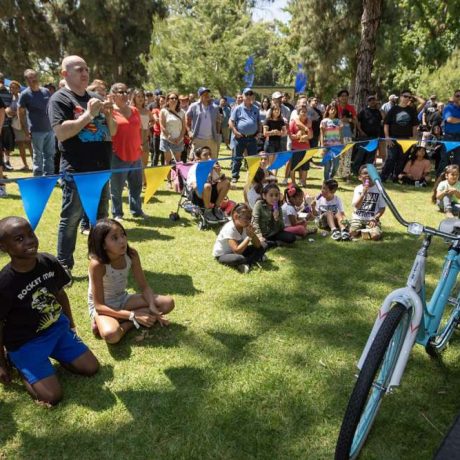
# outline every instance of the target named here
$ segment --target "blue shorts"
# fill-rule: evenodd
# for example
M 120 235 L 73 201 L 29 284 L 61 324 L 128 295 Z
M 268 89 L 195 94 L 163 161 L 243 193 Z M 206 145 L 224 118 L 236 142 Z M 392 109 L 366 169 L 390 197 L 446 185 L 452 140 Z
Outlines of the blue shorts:
M 62 313 L 58 321 L 37 337 L 24 344 L 17 350 L 8 352 L 8 356 L 13 364 L 27 381 L 29 384 L 33 384 L 41 380 L 54 374 L 55 370 L 49 359 L 50 357 L 62 363 L 71 363 L 89 349 L 74 332 L 70 330 L 70 326 L 68 318 Z

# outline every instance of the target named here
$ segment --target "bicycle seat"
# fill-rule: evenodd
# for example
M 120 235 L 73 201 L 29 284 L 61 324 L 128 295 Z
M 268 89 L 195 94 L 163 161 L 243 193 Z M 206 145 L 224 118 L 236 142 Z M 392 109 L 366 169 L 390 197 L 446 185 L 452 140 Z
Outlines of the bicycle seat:
M 460 235 L 460 219 L 456 218 L 447 218 L 442 221 L 441 222 L 439 226 L 439 230 L 445 233 L 447 233 L 455 235 Z

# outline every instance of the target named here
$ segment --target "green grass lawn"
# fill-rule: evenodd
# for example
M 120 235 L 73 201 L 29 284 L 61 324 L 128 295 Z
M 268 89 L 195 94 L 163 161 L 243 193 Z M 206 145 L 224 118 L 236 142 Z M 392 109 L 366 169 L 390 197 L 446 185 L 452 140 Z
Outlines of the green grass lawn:
M 382 300 L 392 289 L 403 286 L 420 241 L 406 234 L 389 213 L 383 217 L 384 240 L 376 243 L 365 241 L 338 243 L 316 234 L 313 242 L 299 241 L 294 248 L 279 248 L 270 252 L 265 266 L 244 276 L 215 262 L 211 255 L 215 231 L 199 231 L 191 217 L 182 211 L 180 222 L 171 222 L 168 214 L 176 208 L 179 196 L 162 188 L 144 209 L 150 217 L 145 221 L 125 219 L 130 244 L 139 250 L 146 275 L 155 291 L 175 296 L 176 304 L 169 328 L 154 327 L 147 332 L 132 331 L 117 346 L 110 346 L 92 336 L 86 301 L 88 283 L 86 237 L 78 236 L 73 286 L 68 291 L 80 335 L 100 360 L 101 370 L 93 379 L 75 376 L 58 367 L 57 371 L 65 393 L 62 403 L 50 410 L 33 403 L 17 378 L 11 386 L 0 389 L 0 458 L 39 459 L 123 459 L 331 459 L 344 410 L 354 381 L 355 367 Z M 460 367 L 460 343 L 456 337 L 439 360 L 432 360 L 420 346 L 414 349 L 400 388 L 386 399 L 361 456 L 365 459 L 431 459 L 459 409 Z M 430 202 L 430 190 L 389 185 L 388 190 L 404 216 L 436 227 L 442 217 Z M 56 187 L 37 229 L 41 250 L 55 254 L 61 194 Z M 430 293 L 434 286 L 447 246 L 440 240 L 432 244 L 427 279 Z M 1 199 L 1 215 L 24 215 L 17 185 L 8 185 L 9 198 Z M 353 184 L 342 184 L 339 192 L 350 215 Z M 311 194 L 319 192 L 321 171 L 312 170 L 308 190 Z M 242 200 L 242 183 L 229 196 L 235 200 Z M 2 253 L 0 260 L 2 266 L 9 260 Z

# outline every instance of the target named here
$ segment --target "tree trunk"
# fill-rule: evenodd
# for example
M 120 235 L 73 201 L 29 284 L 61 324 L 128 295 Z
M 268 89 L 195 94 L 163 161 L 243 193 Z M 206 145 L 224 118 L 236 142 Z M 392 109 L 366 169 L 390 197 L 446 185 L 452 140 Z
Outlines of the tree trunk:
M 383 0 L 363 0 L 363 13 L 361 19 L 361 38 L 357 54 L 356 73 L 354 88 L 354 101 L 358 111 L 365 107 L 367 102 L 367 97 L 371 92 L 370 83 L 376 47 L 376 40 L 381 18 Z

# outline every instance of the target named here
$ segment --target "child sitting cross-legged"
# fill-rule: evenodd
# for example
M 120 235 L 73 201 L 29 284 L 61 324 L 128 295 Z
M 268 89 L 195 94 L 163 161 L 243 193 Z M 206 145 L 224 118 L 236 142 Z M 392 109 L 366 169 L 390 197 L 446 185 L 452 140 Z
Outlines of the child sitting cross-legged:
M 265 251 L 251 224 L 252 212 L 248 205 L 244 203 L 240 203 L 233 208 L 232 215 L 232 220 L 226 223 L 222 228 L 219 233 L 213 249 L 213 255 L 220 263 L 231 266 L 236 266 L 240 272 L 246 273 L 250 270 L 251 266 L 264 258 Z
M 284 231 L 284 221 L 281 207 L 280 190 L 276 184 L 272 183 L 267 183 L 262 190 L 262 199 L 258 200 L 255 205 L 253 211 L 252 222 L 256 234 L 264 247 L 269 249 L 282 244 L 293 244 L 296 240 L 296 236 L 292 233 Z
M 355 188 L 352 201 L 353 211 L 350 229 L 350 234 L 354 239 L 360 236 L 364 239 L 371 239 L 375 241 L 381 239 L 382 233 L 380 219 L 385 211 L 385 202 L 380 192 L 370 178 L 366 166 L 362 165 L 359 170 L 359 178 L 362 183 Z
M 323 182 L 320 195 L 311 204 L 313 215 L 317 216 L 318 220 L 318 224 L 320 228 L 331 230 L 331 238 L 337 241 L 342 240 L 346 241 L 350 239 L 350 235 L 348 231 L 348 222 L 346 219 L 342 201 L 336 194 L 338 187 L 338 182 L 334 179 L 330 179 Z
M 87 376 L 95 374 L 99 368 L 99 363 L 94 355 L 76 334 L 69 301 L 64 288 L 70 281 L 69 276 L 56 258 L 48 254 L 38 252 L 39 241 L 30 225 L 25 219 L 18 217 L 7 217 L 0 220 L 0 249 L 8 254 L 11 260 L 0 272 L 0 381 L 6 384 L 11 381 L 11 375 L 4 353 L 4 346 L 7 352 L 9 360 L 21 375 L 27 390 L 33 398 L 47 405 L 56 405 L 62 398 L 62 390 L 49 357 L 59 361 L 63 367 L 74 373 Z
M 209 222 L 226 222 L 227 219 L 224 213 L 220 208 L 221 204 L 225 199 L 230 188 L 230 181 L 222 173 L 220 165 L 216 162 L 204 185 L 203 192 L 200 194 L 197 189 L 197 183 L 196 174 L 198 163 L 195 163 L 190 169 L 188 173 L 187 180 L 188 185 L 192 187 L 194 196 L 192 201 L 198 206 L 204 208 L 204 218 Z M 212 157 L 210 148 L 206 146 L 193 151 L 197 162 L 210 160 Z
M 316 233 L 317 229 L 315 228 L 307 228 L 307 220 L 299 218 L 298 211 L 304 202 L 304 192 L 296 185 L 292 183 L 284 190 L 284 202 L 282 206 L 283 217 L 285 226 L 284 231 L 295 234 L 299 238 L 304 238 L 308 235 Z
M 115 344 L 133 327 L 139 328 L 140 326 L 151 327 L 157 320 L 162 326 L 170 323 L 163 317 L 173 310 L 175 305 L 172 297 L 160 295 L 153 292 L 146 280 L 141 264 L 138 252 L 128 245 L 126 231 L 120 223 L 113 219 L 101 219 L 91 228 L 88 240 L 88 248 L 90 260 L 89 273 L 88 301 L 90 316 L 93 320 L 92 327 L 95 335 L 99 335 L 108 343 Z M 126 290 L 130 270 L 142 293 L 130 295 Z

